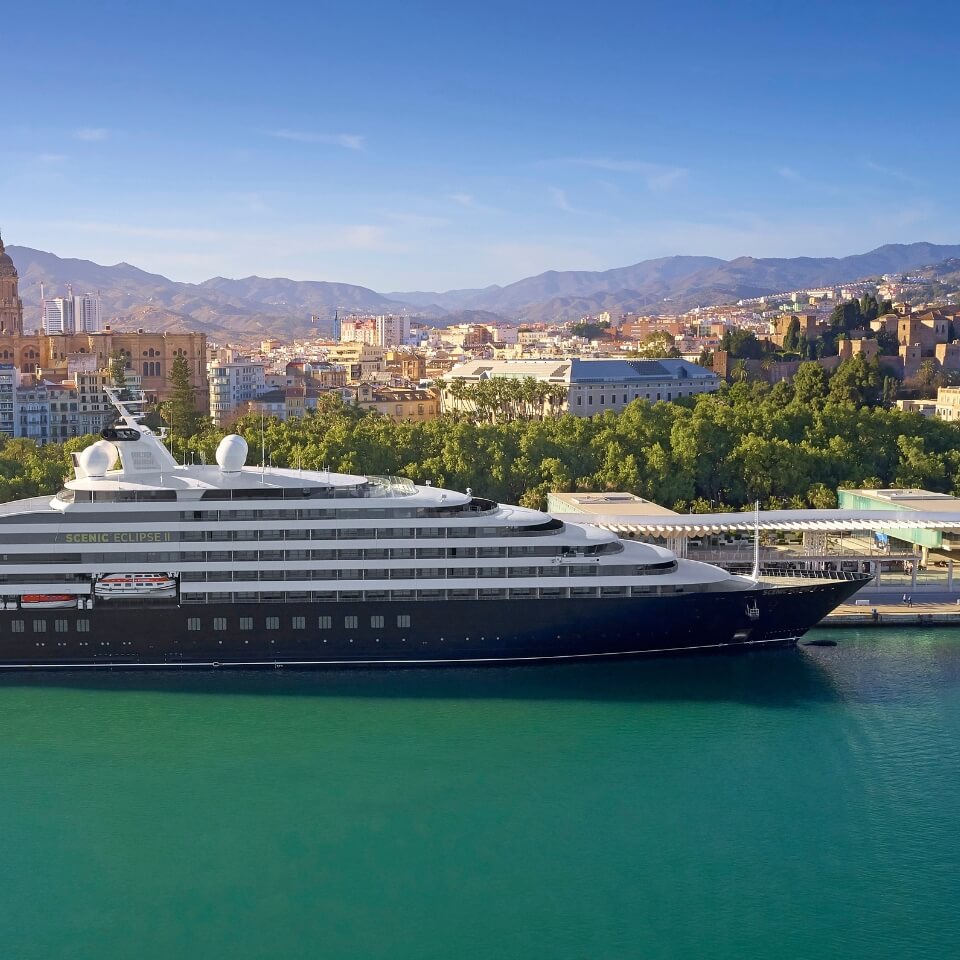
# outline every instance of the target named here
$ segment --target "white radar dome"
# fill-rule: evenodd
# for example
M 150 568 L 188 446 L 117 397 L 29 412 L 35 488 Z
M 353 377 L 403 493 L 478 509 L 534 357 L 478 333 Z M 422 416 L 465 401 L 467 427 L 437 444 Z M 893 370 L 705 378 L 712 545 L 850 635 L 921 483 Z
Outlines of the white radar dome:
M 103 477 L 109 469 L 111 469 L 118 459 L 118 450 L 114 444 L 105 440 L 100 440 L 82 450 L 79 455 L 79 468 L 89 477 Z
M 219 444 L 216 453 L 216 460 L 222 472 L 231 473 L 239 472 L 245 464 L 248 452 L 248 445 L 242 436 L 234 434 L 223 438 Z

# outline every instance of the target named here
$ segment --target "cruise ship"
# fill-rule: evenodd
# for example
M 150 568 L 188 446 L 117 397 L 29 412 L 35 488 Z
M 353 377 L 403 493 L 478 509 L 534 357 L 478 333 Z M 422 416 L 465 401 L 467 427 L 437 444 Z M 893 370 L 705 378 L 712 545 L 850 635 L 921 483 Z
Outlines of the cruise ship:
M 180 465 L 139 415 L 140 403 L 112 390 L 118 421 L 72 460 L 75 474 L 57 495 L 0 504 L 0 668 L 463 664 L 533 662 L 790 645 L 866 581 L 867 577 L 784 579 L 737 575 L 589 525 L 565 522 L 544 513 L 400 478 L 247 466 L 248 445 L 238 434 L 224 437 L 213 465 Z

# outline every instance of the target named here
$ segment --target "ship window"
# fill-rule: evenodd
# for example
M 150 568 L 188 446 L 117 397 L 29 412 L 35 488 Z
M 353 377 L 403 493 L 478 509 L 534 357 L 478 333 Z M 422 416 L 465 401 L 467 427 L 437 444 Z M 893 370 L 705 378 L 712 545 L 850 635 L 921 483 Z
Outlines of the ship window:
M 36 632 L 46 632 L 47 624 L 45 619 L 35 619 L 33 622 L 33 630 L 36 634 Z
M 411 619 L 410 615 L 397 615 L 397 626 L 401 628 L 407 627 L 411 627 Z
M 270 630 L 274 630 L 279 629 L 279 617 L 266 617 L 266 629 Z
M 318 619 L 318 629 L 332 629 L 332 616 L 320 616 Z
M 199 618 L 188 618 L 187 623 L 187 629 L 190 631 L 199 631 L 201 622 Z
M 346 616 L 344 619 L 344 625 L 346 629 L 356 629 L 358 626 L 358 616 Z
M 78 619 L 76 622 L 76 631 L 79 632 L 88 633 L 89 631 L 90 624 L 88 619 Z
M 11 623 L 11 629 L 13 633 L 24 633 L 24 620 L 13 620 Z
M 253 630 L 253 617 L 240 617 L 240 631 L 249 631 Z
M 291 625 L 292 629 L 305 629 L 306 618 L 302 616 L 295 616 L 291 618 Z
M 372 628 L 383 628 L 385 624 L 385 620 L 384 616 L 378 615 L 373 615 L 370 619 L 370 624 Z
M 55 631 L 59 633 L 63 633 L 68 631 L 68 621 L 64 619 L 56 619 L 55 622 Z
M 213 620 L 213 626 L 214 630 L 227 630 L 227 619 L 223 617 L 215 617 Z
M 445 599 L 446 592 L 443 590 L 428 589 L 424 590 L 420 590 L 416 593 L 419 600 L 441 600 Z

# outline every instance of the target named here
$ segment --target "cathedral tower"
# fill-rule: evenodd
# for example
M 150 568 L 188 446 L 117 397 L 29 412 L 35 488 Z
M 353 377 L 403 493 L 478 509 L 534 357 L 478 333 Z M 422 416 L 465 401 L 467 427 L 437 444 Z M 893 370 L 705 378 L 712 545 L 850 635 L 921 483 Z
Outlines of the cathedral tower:
M 23 334 L 23 308 L 18 289 L 18 274 L 10 256 L 6 252 L 0 236 L 0 335 Z

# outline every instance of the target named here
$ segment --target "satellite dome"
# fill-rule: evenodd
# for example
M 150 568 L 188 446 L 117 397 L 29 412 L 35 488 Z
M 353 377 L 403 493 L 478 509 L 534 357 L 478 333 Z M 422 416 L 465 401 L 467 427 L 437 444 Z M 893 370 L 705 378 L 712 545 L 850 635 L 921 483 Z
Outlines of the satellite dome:
M 113 467 L 119 456 L 117 448 L 113 443 L 105 440 L 100 440 L 85 448 L 79 455 L 79 468 L 89 477 L 103 477 L 109 469 Z
M 245 464 L 248 452 L 248 444 L 240 435 L 232 434 L 223 438 L 218 446 L 216 453 L 216 460 L 222 472 L 227 473 L 235 473 L 240 471 Z

